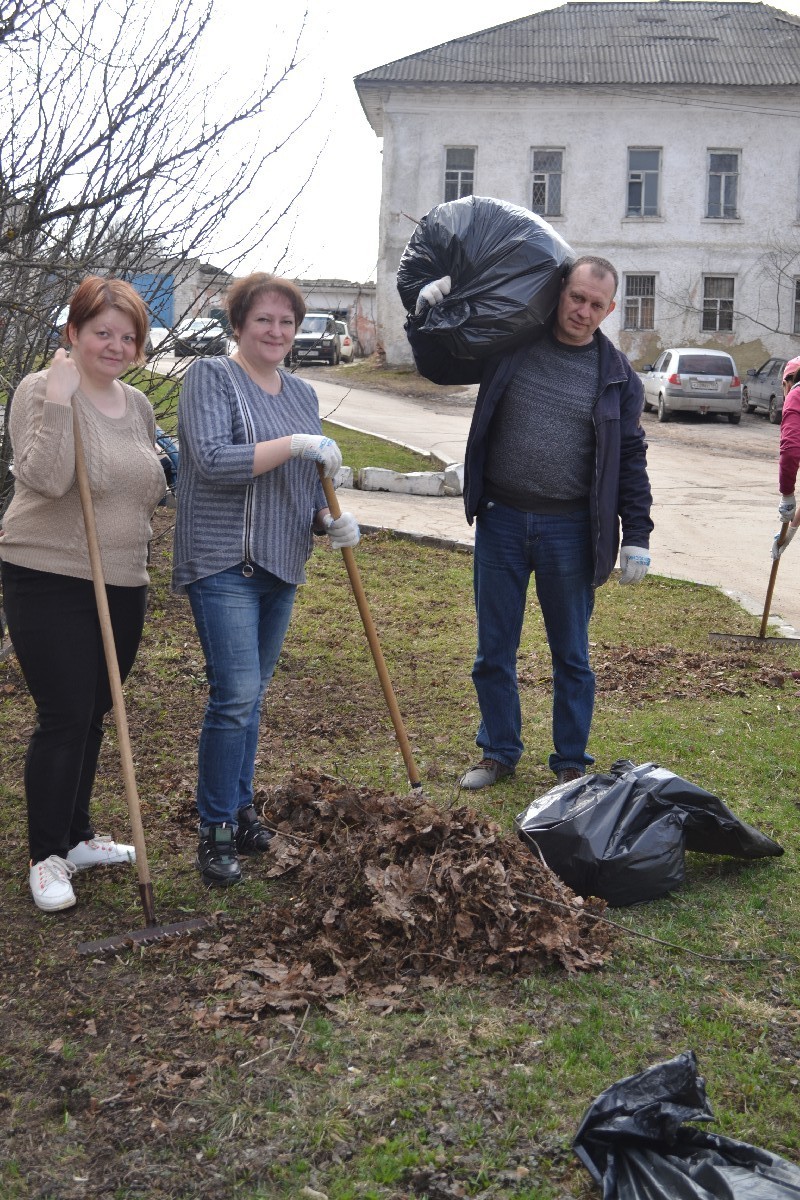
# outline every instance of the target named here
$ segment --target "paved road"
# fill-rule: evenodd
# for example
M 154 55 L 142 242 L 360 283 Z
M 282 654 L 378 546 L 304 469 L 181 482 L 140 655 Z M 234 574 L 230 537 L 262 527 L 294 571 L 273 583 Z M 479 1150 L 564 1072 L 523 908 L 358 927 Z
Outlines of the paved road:
M 642 416 L 650 447 L 649 461 L 654 497 L 653 517 L 656 527 L 651 543 L 654 573 L 721 587 L 758 615 L 763 609 L 771 566 L 770 545 L 777 528 L 777 457 L 779 429 L 757 415 L 745 415 L 738 426 L 686 416 L 661 426 L 653 413 Z M 422 449 L 454 463 L 463 461 L 474 390 L 453 394 L 443 388 L 440 399 L 412 400 L 380 393 L 347 389 L 314 379 L 323 417 Z M 466 524 L 461 500 L 424 498 L 352 491 L 345 502 L 363 524 L 473 542 L 473 530 Z M 782 559 L 772 604 L 772 616 L 800 631 L 800 538 Z

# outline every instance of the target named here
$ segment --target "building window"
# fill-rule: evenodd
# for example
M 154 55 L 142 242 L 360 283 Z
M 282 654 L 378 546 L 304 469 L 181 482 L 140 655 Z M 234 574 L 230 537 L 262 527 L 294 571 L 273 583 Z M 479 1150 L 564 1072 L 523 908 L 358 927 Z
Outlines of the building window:
M 795 284 L 793 332 L 796 334 L 800 334 L 800 279 L 796 279 Z
M 473 194 L 474 186 L 475 149 L 458 147 L 446 149 L 446 158 L 444 198 L 446 202 L 454 200 Z
M 709 151 L 708 197 L 707 218 L 738 218 L 739 153 L 731 151 Z
M 660 166 L 661 150 L 657 149 L 628 149 L 627 216 L 658 216 Z
M 532 150 L 532 164 L 533 176 L 531 209 L 536 213 L 543 216 L 558 216 L 562 214 L 562 192 L 563 150 L 545 148 Z
M 704 278 L 704 289 L 702 327 L 703 331 L 718 332 L 730 332 L 733 328 L 734 281 L 732 277 L 709 277 Z
M 654 312 L 655 290 L 655 275 L 625 275 L 624 317 L 624 328 L 634 330 L 655 329 Z

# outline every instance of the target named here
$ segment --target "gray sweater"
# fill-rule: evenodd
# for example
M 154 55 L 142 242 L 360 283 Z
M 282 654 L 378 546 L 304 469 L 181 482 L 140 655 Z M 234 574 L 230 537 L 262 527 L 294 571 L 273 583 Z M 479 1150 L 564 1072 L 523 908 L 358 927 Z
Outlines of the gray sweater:
M 548 335 L 533 345 L 504 392 L 492 420 L 484 476 L 484 495 L 523 511 L 543 513 L 566 512 L 588 505 L 595 449 L 592 411 L 598 392 L 599 376 L 597 343 L 576 347 L 561 344 Z
M 274 396 L 262 390 L 237 364 L 221 358 L 204 358 L 191 364 L 183 381 L 178 410 L 178 437 L 180 449 L 177 514 L 173 560 L 173 591 L 184 592 L 187 584 L 248 560 L 293 585 L 305 581 L 305 564 L 312 550 L 312 524 L 316 512 L 326 505 L 315 462 L 293 459 L 254 478 L 253 474 L 254 444 L 296 433 L 321 433 L 317 395 L 307 383 L 281 371 L 282 390 Z

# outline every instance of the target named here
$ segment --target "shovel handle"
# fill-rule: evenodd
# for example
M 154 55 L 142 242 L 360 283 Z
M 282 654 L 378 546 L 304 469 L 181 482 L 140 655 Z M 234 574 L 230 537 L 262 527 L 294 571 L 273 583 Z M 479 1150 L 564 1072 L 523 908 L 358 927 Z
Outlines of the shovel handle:
M 152 886 L 141 818 L 140 804 L 136 782 L 125 704 L 103 572 L 97 529 L 76 405 L 73 397 L 73 430 L 76 476 L 84 521 L 93 582 L 113 705 L 126 796 L 136 856 L 136 864 L 141 902 L 148 926 L 156 925 Z
M 407 772 L 410 785 L 414 789 L 421 789 L 421 782 L 385 661 L 363 587 L 352 547 L 343 547 L 341 551 L 381 685 Z M 332 516 L 335 520 L 342 514 L 332 482 L 329 478 L 324 476 L 322 465 L 317 464 L 327 504 Z
M 770 574 L 760 630 L 759 637 L 763 639 L 766 635 L 768 620 L 770 613 L 772 599 L 780 560 L 779 557 L 774 559 Z M 789 521 L 782 523 L 778 538 L 777 546 L 780 548 L 784 544 L 789 526 Z

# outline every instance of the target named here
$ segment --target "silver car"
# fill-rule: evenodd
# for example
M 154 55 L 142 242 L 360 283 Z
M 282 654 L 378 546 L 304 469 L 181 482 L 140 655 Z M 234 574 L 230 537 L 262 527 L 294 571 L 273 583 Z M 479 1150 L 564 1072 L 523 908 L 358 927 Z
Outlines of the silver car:
M 644 411 L 657 410 L 659 422 L 667 422 L 675 412 L 692 412 L 704 415 L 723 413 L 732 425 L 741 422 L 742 386 L 733 360 L 729 353 L 706 348 L 680 347 L 666 349 L 655 363 L 646 367 L 639 373 L 644 387 Z
M 748 369 L 742 392 L 742 408 L 748 412 L 765 411 L 771 423 L 780 425 L 783 406 L 783 390 L 782 386 L 783 372 L 788 360 L 784 358 L 771 358 L 756 369 Z

